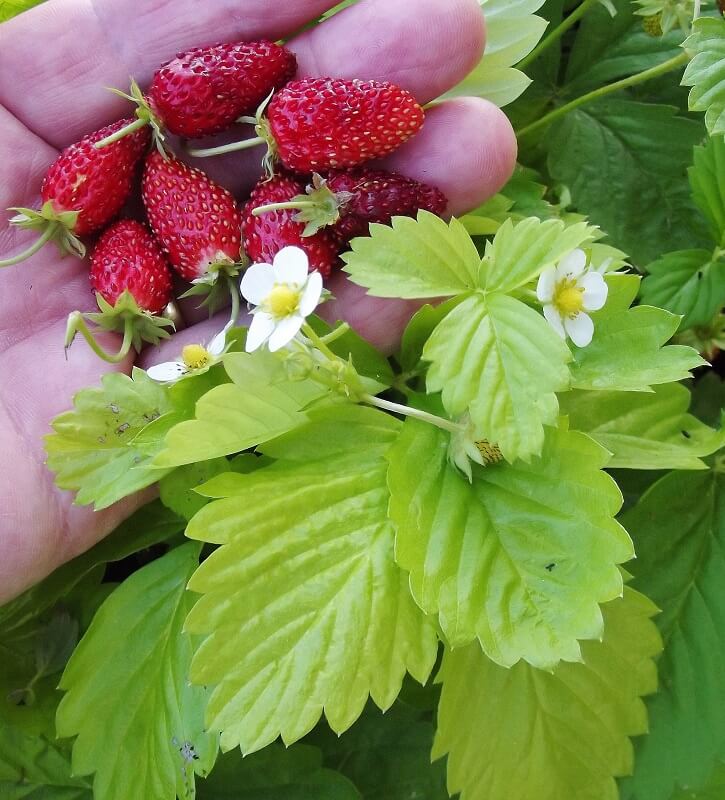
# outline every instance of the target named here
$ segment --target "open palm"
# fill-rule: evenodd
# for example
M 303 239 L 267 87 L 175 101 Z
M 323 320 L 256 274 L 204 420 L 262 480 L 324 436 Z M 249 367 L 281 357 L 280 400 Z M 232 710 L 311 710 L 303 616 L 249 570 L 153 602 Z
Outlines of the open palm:
M 117 0 L 53 0 L 0 27 L 0 207 L 37 205 L 42 175 L 61 149 L 85 134 L 129 113 L 128 107 L 103 87 L 126 87 L 130 73 L 143 85 L 160 63 L 187 47 L 226 41 L 289 37 L 336 3 L 331 0 L 290 0 L 284 4 L 260 0 Z M 76 343 L 67 362 L 63 356 L 64 320 L 73 309 L 90 310 L 94 304 L 84 263 L 72 258 L 61 260 L 49 246 L 29 262 L 0 271 L 0 602 L 7 600 L 98 540 L 147 498 L 133 498 L 100 513 L 74 506 L 72 493 L 58 491 L 44 463 L 43 438 L 53 417 L 69 407 L 75 391 L 95 384 L 107 369 L 129 370 L 133 361 L 111 368 L 99 361 L 81 340 Z M 421 102 L 430 101 L 460 81 L 479 60 L 485 41 L 478 0 L 364 0 L 323 25 L 293 37 L 289 46 L 297 54 L 301 74 L 390 80 L 412 91 Z M 431 108 L 424 131 L 386 163 L 406 174 L 439 186 L 450 197 L 452 214 L 473 208 L 497 190 L 509 176 L 515 157 L 515 139 L 503 113 L 479 99 L 459 99 Z M 329 316 L 346 318 L 359 332 L 383 347 L 392 347 L 412 309 L 403 302 L 372 300 L 339 275 L 331 287 L 338 299 L 326 309 Z M 258 153 L 246 153 L 224 162 L 205 163 L 203 167 L 241 198 L 260 173 Z M 142 366 L 177 355 L 181 342 L 206 340 L 215 324 L 207 322 L 186 329 L 161 347 L 146 351 L 138 361 Z M 0 260 L 28 244 L 28 234 L 0 222 Z

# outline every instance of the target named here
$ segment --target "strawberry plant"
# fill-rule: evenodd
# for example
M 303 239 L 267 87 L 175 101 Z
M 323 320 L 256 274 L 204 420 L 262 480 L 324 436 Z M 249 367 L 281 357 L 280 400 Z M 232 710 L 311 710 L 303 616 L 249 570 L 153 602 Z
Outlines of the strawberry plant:
M 159 35 L 157 65 L 144 50 L 130 95 L 137 114 L 77 136 L 65 106 L 55 113 L 74 133 L 54 152 L 55 132 L 16 96 L 9 142 L 28 118 L 39 147 L 11 186 L 22 198 L 33 175 L 35 204 L 16 205 L 0 242 L 0 358 L 9 365 L 0 395 L 10 427 L 0 429 L 8 485 L 0 490 L 0 654 L 0 799 L 403 800 L 711 800 L 725 792 L 725 426 L 725 20 L 715 0 L 433 0 L 393 8 L 366 0 L 267 8 L 246 0 L 244 21 L 222 19 L 214 1 L 197 8 L 176 58 Z M 56 24 L 63 0 L 52 1 L 0 27 L 0 61 L 15 39 Z M 33 385 L 15 353 L 27 340 L 44 365 L 41 432 L 27 435 Z M 356 50 L 374 50 L 378 72 L 357 66 Z M 503 108 L 518 136 L 518 164 L 504 148 L 510 129 Z M 453 27 L 462 53 L 435 44 L 464 15 Z M 0 20 L 36 3 L 0 2 Z M 226 22 L 247 31 L 245 40 L 223 42 Z M 327 61 L 342 39 L 339 76 Z M 420 41 L 399 35 L 399 23 L 420 31 Z M 89 19 L 68 6 L 73 31 Z M 27 536 L 34 562 L 17 558 Z M 195 325 L 200 299 L 212 318 Z M 112 12 L 99 2 L 93 26 Z

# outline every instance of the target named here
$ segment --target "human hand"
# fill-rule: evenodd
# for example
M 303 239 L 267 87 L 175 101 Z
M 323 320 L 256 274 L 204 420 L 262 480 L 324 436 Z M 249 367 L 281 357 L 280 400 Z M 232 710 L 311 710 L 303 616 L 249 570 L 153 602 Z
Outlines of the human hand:
M 125 87 L 131 74 L 145 85 L 158 65 L 186 47 L 217 42 L 287 37 L 335 4 L 334 0 L 296 0 L 283 4 L 259 0 L 176 0 L 172 9 L 162 0 L 52 0 L 0 27 L 0 207 L 35 205 L 43 175 L 60 150 L 83 135 L 129 113 L 126 105 L 103 87 Z M 83 387 L 97 384 L 106 370 L 130 371 L 132 358 L 113 368 L 99 361 L 83 341 L 77 341 L 67 362 L 62 353 L 67 314 L 93 307 L 87 264 L 72 258 L 62 259 L 48 246 L 29 262 L 0 271 L 0 601 L 5 602 L 102 538 L 151 495 L 144 493 L 101 512 L 74 506 L 72 493 L 58 491 L 44 462 L 43 438 L 53 417 L 70 407 L 73 395 Z M 413 92 L 425 104 L 459 82 L 479 60 L 485 39 L 478 0 L 364 0 L 326 23 L 293 38 L 288 45 L 298 56 L 299 74 L 389 80 Z M 441 188 L 450 199 L 449 213 L 460 214 L 477 206 L 501 187 L 514 167 L 516 148 L 513 132 L 503 113 L 482 99 L 469 98 L 446 102 L 429 110 L 423 131 L 386 162 L 386 166 Z M 392 349 L 413 309 L 410 303 L 369 298 L 340 274 L 329 285 L 337 299 L 323 308 L 329 319 L 344 318 L 364 336 L 385 349 Z M 230 158 L 204 162 L 202 168 L 242 198 L 260 174 L 258 154 L 244 153 Z M 159 348 L 146 350 L 137 361 L 143 366 L 176 357 L 183 342 L 208 340 L 220 323 L 207 321 L 183 330 Z M 27 246 L 28 234 L 0 221 L 0 260 Z

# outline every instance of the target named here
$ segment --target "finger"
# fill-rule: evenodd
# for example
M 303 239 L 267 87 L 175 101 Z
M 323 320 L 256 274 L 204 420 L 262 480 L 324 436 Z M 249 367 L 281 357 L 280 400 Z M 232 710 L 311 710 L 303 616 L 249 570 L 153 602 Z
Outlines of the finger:
M 147 83 L 156 68 L 181 50 L 219 41 L 249 40 L 287 36 L 335 4 L 335 0 L 299 0 L 283 3 L 271 3 L 267 0 L 177 0 L 171 5 L 163 0 L 51 0 L 0 26 L 0 101 L 34 132 L 55 146 L 62 147 L 129 111 L 129 104 L 103 89 L 108 86 L 127 87 L 131 74 L 141 83 Z

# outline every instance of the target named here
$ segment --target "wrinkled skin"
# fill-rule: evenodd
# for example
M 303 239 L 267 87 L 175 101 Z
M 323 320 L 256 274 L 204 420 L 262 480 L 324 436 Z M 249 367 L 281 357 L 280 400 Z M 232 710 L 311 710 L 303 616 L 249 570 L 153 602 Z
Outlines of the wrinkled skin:
M 333 4 L 335 0 L 295 0 L 284 4 L 262 0 L 175 0 L 173 7 L 165 0 L 52 0 L 0 27 L 0 207 L 35 205 L 44 172 L 62 147 L 129 112 L 126 104 L 103 88 L 109 86 L 127 87 L 130 73 L 147 86 L 155 67 L 180 50 L 221 40 L 288 37 Z M 131 359 L 119 367 L 104 366 L 80 339 L 63 359 L 64 322 L 69 311 L 93 309 L 87 265 L 73 258 L 60 259 L 50 247 L 23 264 L 0 271 L 0 603 L 8 600 L 102 538 L 151 495 L 133 497 L 101 513 L 73 505 L 73 494 L 57 490 L 44 464 L 43 438 L 53 417 L 70 407 L 74 392 L 97 383 L 106 369 L 131 370 Z M 298 55 L 301 75 L 390 80 L 413 92 L 423 104 L 459 82 L 477 62 L 483 50 L 485 36 L 477 0 L 364 0 L 322 26 L 294 37 L 289 45 Z M 504 185 L 515 163 L 516 140 L 504 115 L 489 103 L 473 98 L 451 101 L 430 110 L 424 131 L 383 165 L 440 187 L 450 199 L 449 213 L 459 214 L 477 206 Z M 410 303 L 364 298 L 364 292 L 339 276 L 330 287 L 338 299 L 324 308 L 329 318 L 345 317 L 360 333 L 388 351 L 393 348 L 413 308 Z M 243 197 L 259 175 L 259 152 L 248 151 L 225 162 L 203 163 L 212 176 Z M 142 366 L 176 357 L 183 343 L 208 340 L 221 325 L 213 320 L 189 327 L 159 348 L 148 350 L 136 361 Z M 0 220 L 0 259 L 16 253 L 30 241 L 30 233 L 12 229 Z

